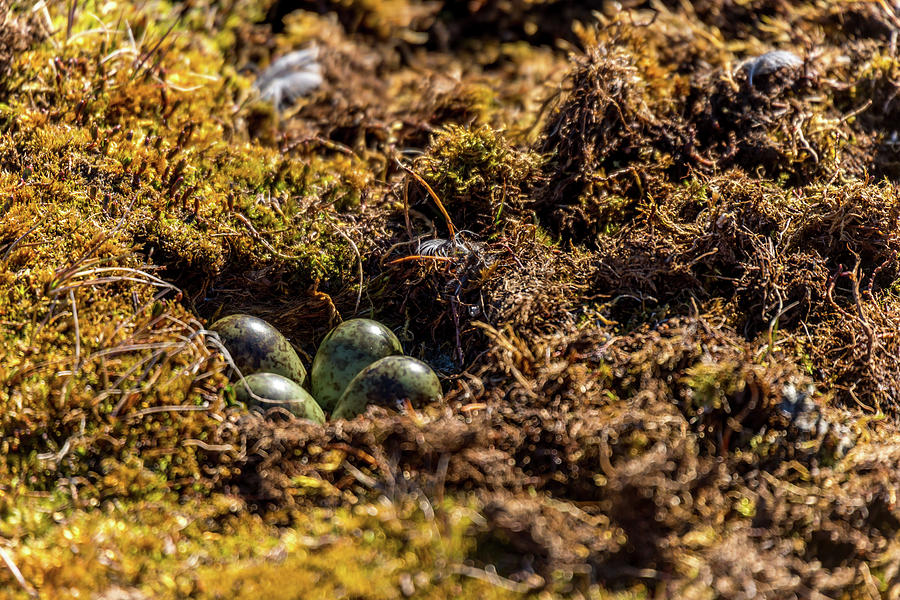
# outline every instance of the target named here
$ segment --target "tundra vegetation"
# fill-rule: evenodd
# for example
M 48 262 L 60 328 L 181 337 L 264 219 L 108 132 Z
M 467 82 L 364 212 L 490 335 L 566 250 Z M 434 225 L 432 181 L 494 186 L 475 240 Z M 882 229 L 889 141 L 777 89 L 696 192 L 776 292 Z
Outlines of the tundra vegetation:
M 863 598 L 900 596 L 900 286 L 900 59 L 895 51 L 900 19 L 889 2 L 479 0 L 196 0 L 0 2 L 0 598 L 548 598 Z M 320 341 L 340 322 L 357 317 L 376 318 L 396 333 L 406 354 L 430 364 L 442 377 L 443 401 L 397 409 L 374 405 L 358 418 L 317 424 L 288 414 L 260 414 L 238 401 L 227 363 L 206 326 L 237 312 L 262 317 L 285 334 L 308 369 Z M 254 79 L 285 54 L 304 52 L 303 93 L 286 80 L 254 88 Z

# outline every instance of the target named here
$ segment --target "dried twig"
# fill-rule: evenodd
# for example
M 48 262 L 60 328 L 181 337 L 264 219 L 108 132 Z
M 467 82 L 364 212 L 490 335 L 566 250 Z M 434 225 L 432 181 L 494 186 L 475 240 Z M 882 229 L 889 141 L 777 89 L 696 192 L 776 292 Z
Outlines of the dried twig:
M 437 262 L 453 262 L 454 258 L 450 257 L 422 255 L 411 255 L 396 259 L 385 264 L 393 265 L 413 260 L 431 260 Z

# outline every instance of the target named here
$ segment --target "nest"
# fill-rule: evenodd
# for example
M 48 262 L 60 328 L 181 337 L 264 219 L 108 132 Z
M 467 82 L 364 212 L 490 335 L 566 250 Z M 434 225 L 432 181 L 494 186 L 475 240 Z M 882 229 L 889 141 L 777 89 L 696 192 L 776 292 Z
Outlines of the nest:
M 883 51 L 897 17 L 873 3 L 710 2 L 675 11 L 666 2 L 608 9 L 599 26 L 575 25 L 587 5 L 567 2 L 316 3 L 337 15 L 294 14 L 274 38 L 264 24 L 187 4 L 172 36 L 127 12 L 122 21 L 151 27 L 136 61 L 115 36 L 83 35 L 77 44 L 28 44 L 21 12 L 0 27 L 0 68 L 17 61 L 2 108 L 0 232 L 0 400 L 1 474 L 23 486 L 22 503 L 53 493 L 84 506 L 150 498 L 165 510 L 225 494 L 245 519 L 279 539 L 314 508 L 337 510 L 321 520 L 334 536 L 360 537 L 333 514 L 365 513 L 390 503 L 419 507 L 431 526 L 451 519 L 442 507 L 455 503 L 473 515 L 460 562 L 432 578 L 468 576 L 509 590 L 593 594 L 628 588 L 680 598 L 891 595 L 900 589 L 900 515 L 895 496 L 900 480 L 900 348 L 895 331 L 900 312 L 900 206 L 893 184 L 869 176 L 895 177 L 896 59 Z M 407 353 L 428 360 L 444 378 L 446 402 L 419 410 L 372 407 L 361 418 L 315 426 L 274 409 L 262 416 L 235 405 L 218 351 L 205 343 L 204 320 L 226 312 L 256 313 L 281 329 L 308 357 L 333 324 L 352 316 L 378 317 L 400 335 Z M 251 83 L 239 70 L 314 41 L 321 47 L 322 86 L 282 111 L 245 100 Z M 188 92 L 170 86 L 206 69 L 223 74 Z M 72 558 L 68 543 L 45 545 L 67 556 L 25 572 L 39 574 Z M 477 25 L 464 47 L 441 35 Z M 566 38 L 571 55 L 529 43 Z M 236 43 L 224 54 L 209 50 L 231 35 Z M 557 73 L 545 90 L 522 90 Z M 279 549 L 259 561 L 278 563 Z

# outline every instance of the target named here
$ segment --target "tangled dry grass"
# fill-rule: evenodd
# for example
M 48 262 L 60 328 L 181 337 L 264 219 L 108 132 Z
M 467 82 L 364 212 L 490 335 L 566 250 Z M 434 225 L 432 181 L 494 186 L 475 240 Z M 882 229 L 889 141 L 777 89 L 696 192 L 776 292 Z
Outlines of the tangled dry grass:
M 383 2 L 193 3 L 168 14 L 154 2 L 93 16 L 76 2 L 7 6 L 0 30 L 0 282 L 0 558 L 0 581 L 18 594 L 125 591 L 160 597 L 253 597 L 298 591 L 270 585 L 295 572 L 304 591 L 389 598 L 421 591 L 438 595 L 721 598 L 896 597 L 900 592 L 898 484 L 900 205 L 897 193 L 898 16 L 887 4 L 864 2 L 638 2 L 590 13 L 588 3 L 565 1 L 443 3 L 394 0 Z M 443 376 L 446 401 L 416 412 L 372 408 L 361 418 L 315 426 L 275 410 L 259 416 L 236 403 L 225 363 L 203 326 L 225 311 L 259 314 L 283 330 L 306 358 L 336 321 L 374 315 L 395 329 L 409 354 L 428 360 Z M 322 86 L 276 111 L 253 91 L 251 78 L 279 55 L 315 43 Z M 772 68 L 751 68 L 755 58 L 776 49 L 799 57 Z M 111 533 L 154 551 L 128 553 Z M 74 561 L 63 553 L 72 546 L 100 560 Z M 162 530 L 177 532 L 178 542 L 156 539 Z

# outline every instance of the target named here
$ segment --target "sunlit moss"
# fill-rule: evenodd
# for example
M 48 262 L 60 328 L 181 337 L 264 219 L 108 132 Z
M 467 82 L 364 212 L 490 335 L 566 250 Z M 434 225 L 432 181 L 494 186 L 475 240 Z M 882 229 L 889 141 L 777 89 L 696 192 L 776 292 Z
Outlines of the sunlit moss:
M 144 485 L 118 482 L 126 466 L 141 476 L 165 475 L 163 487 L 189 490 L 200 483 L 199 446 L 214 440 L 224 406 L 219 393 L 225 383 L 217 353 L 205 347 L 201 323 L 178 301 L 182 293 L 166 282 L 173 280 L 199 289 L 228 273 L 269 266 L 286 270 L 295 285 L 309 285 L 323 277 L 337 283 L 350 276 L 352 253 L 334 231 L 333 216 L 310 204 L 356 203 L 371 177 L 362 164 L 346 158 L 300 159 L 250 140 L 233 118 L 239 96 L 246 88 L 204 36 L 183 35 L 193 19 L 179 25 L 168 6 L 105 5 L 98 16 L 77 10 L 68 41 L 59 38 L 69 25 L 64 3 L 54 3 L 49 12 L 59 29 L 54 43 L 41 43 L 19 55 L 14 83 L 21 92 L 3 99 L 0 142 L 3 202 L 0 243 L 5 291 L 0 297 L 0 407 L 0 436 L 5 450 L 0 470 L 39 489 L 51 488 L 59 476 L 78 477 L 93 493 L 129 496 L 146 492 Z M 134 40 L 122 26 L 105 34 L 96 28 L 97 17 L 112 25 L 129 21 Z
M 459 221 L 457 225 L 462 228 L 476 228 L 499 225 L 510 216 L 519 214 L 524 206 L 522 183 L 533 180 L 541 163 L 540 157 L 536 153 L 515 149 L 501 133 L 487 125 L 468 128 L 455 125 L 450 125 L 434 134 L 428 153 L 418 161 L 423 175 L 442 199 L 449 212 Z
M 897 201 L 894 188 L 867 177 L 896 174 L 896 64 L 879 37 L 809 52 L 810 73 L 776 82 L 769 96 L 749 87 L 739 64 L 743 57 L 841 27 L 880 26 L 876 5 L 826 8 L 816 4 L 759 10 L 760 2 L 705 4 L 763 18 L 733 25 L 698 3 L 694 12 L 608 6 L 599 26 L 574 22 L 586 9 L 554 0 L 458 3 L 352 0 L 318 3 L 327 13 L 295 11 L 275 34 L 266 21 L 274 2 L 51 2 L 19 3 L 0 26 L 0 546 L 0 597 L 28 597 L 10 564 L 43 596 L 112 598 L 118 592 L 155 598 L 507 597 L 543 579 L 542 599 L 558 591 L 592 598 L 713 597 L 764 585 L 787 597 L 798 589 L 837 596 L 889 591 L 898 562 L 895 503 L 896 423 L 874 409 L 896 409 Z M 307 354 L 335 321 L 370 309 L 408 336 L 410 351 L 461 372 L 445 381 L 446 403 L 411 415 L 385 411 L 323 428 L 250 416 L 236 402 L 221 355 L 205 336 L 203 318 L 239 308 L 283 318 Z M 251 79 L 274 58 L 311 42 L 321 46 L 326 83 L 284 113 L 258 100 Z M 425 181 L 470 242 L 465 256 L 417 256 L 422 239 L 447 233 Z M 535 21 L 559 8 L 560 20 Z
M 401 589 L 414 590 L 421 598 L 480 597 L 493 599 L 520 597 L 486 582 L 457 574 L 474 541 L 468 534 L 473 513 L 466 501 L 449 500 L 436 507 L 439 519 L 425 515 L 414 502 L 382 503 L 334 510 L 318 509 L 297 516 L 289 528 L 277 528 L 266 524 L 235 499 L 214 495 L 204 501 L 176 504 L 168 495 L 137 503 L 92 502 L 88 507 L 72 508 L 70 500 L 59 494 L 40 499 L 14 494 L 0 496 L 0 534 L 13 542 L 10 554 L 26 581 L 47 596 L 57 598 L 96 594 L 115 588 L 135 591 L 154 598 L 247 599 L 263 597 L 280 599 L 331 598 L 350 595 L 389 599 L 404 597 Z M 28 597 L 8 571 L 2 570 L 0 581 L 6 593 Z

